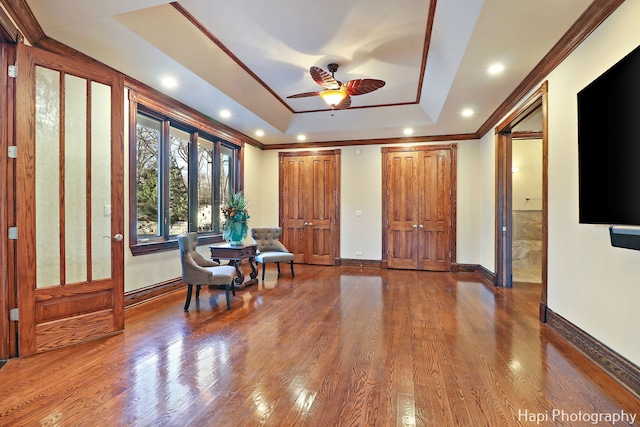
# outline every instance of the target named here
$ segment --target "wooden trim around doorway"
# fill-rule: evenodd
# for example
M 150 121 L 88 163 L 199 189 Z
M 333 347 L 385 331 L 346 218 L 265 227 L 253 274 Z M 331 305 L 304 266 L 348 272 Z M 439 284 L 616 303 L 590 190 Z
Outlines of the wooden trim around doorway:
M 539 88 L 526 99 L 523 103 L 501 122 L 496 127 L 496 210 L 495 233 L 496 251 L 495 258 L 496 274 L 496 286 L 509 288 L 512 284 L 512 271 L 511 248 L 512 236 L 511 211 L 512 205 L 511 168 L 511 160 L 512 140 L 517 134 L 526 138 L 537 137 L 542 138 L 542 181 L 542 202 L 543 206 L 542 219 L 542 288 L 540 320 L 544 322 L 544 308 L 547 302 L 547 268 L 548 246 L 548 120 L 547 116 L 548 82 L 544 81 Z M 542 109 L 542 130 L 534 132 L 513 132 L 513 128 L 538 109 Z

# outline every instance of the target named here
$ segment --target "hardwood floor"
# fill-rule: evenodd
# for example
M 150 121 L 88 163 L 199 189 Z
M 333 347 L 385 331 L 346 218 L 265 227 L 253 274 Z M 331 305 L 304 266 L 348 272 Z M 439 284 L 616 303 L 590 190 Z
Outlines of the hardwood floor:
M 189 314 L 182 311 L 186 289 L 127 310 L 125 332 L 109 338 L 22 359 L 10 360 L 0 371 L 0 425 L 5 426 L 252 426 L 256 425 L 279 426 L 439 426 L 592 425 L 593 414 L 640 415 L 640 402 L 537 320 L 540 285 L 518 285 L 511 289 L 492 289 L 469 274 L 459 274 L 297 265 L 294 280 L 285 268 L 279 280 L 274 269 L 268 269 L 266 284 L 240 291 L 227 312 L 223 291 L 203 289 L 198 303 L 192 302 Z M 611 425 L 600 419 L 596 425 Z M 620 420 L 615 425 L 630 425 Z

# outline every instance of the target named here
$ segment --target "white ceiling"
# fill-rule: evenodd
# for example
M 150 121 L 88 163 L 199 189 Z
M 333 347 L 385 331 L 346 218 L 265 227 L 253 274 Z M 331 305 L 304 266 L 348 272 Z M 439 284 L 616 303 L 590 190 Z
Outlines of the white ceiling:
M 304 134 L 307 142 L 402 138 L 405 127 L 413 128 L 413 137 L 475 133 L 577 19 L 592 0 L 437 0 L 430 39 L 427 35 L 430 0 L 325 0 L 319 3 L 305 0 L 184 0 L 173 4 L 158 0 L 26 0 L 46 35 L 82 52 L 178 100 L 266 145 L 298 142 L 297 135 Z M 310 78 L 310 66 L 325 68 L 333 61 L 341 66 L 334 77 L 341 81 L 363 78 L 383 79 L 387 85 L 372 93 L 353 97 L 351 109 L 331 112 L 319 97 L 287 99 L 288 95 L 322 89 Z M 488 75 L 487 68 L 496 61 L 504 64 L 506 70 L 499 76 Z M 174 89 L 163 88 L 161 80 L 170 75 L 179 83 Z M 466 119 L 459 114 L 466 108 L 474 109 L 474 115 Z M 231 118 L 220 118 L 220 110 L 230 110 Z M 254 134 L 259 128 L 266 133 L 261 138 Z M 423 61 L 426 43 L 428 47 L 427 61 Z

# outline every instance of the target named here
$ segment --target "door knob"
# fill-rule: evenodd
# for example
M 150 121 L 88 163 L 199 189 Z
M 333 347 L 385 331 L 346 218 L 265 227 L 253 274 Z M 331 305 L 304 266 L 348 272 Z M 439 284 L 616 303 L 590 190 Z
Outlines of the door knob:
M 424 229 L 424 225 L 420 224 L 418 227 L 422 229 L 423 227 Z
M 111 238 L 116 241 L 119 242 L 121 242 L 123 239 L 123 235 L 119 233 L 117 235 L 116 233 L 113 237 L 109 236 L 102 236 L 105 238 Z
M 307 225 L 312 226 L 313 226 L 313 223 L 310 223 Z
M 303 225 L 305 226 L 310 225 L 306 222 L 305 221 Z
M 415 223 L 412 227 L 413 228 L 417 228 L 418 227 Z

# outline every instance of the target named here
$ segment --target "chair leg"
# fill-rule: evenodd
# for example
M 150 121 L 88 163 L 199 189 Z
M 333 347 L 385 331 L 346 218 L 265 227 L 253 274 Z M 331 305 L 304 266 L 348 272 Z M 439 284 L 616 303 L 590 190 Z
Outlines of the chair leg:
M 262 280 L 264 283 L 265 277 L 266 263 L 262 263 Z
M 193 286 L 192 284 L 188 284 L 187 294 L 184 309 L 184 311 L 188 311 L 191 299 Z
M 201 287 L 201 285 L 197 285 L 196 288 L 196 299 L 199 298 Z
M 277 267 L 278 275 L 280 275 L 280 266 L 279 262 L 276 262 Z
M 295 277 L 294 272 L 294 263 L 292 260 L 290 263 L 292 277 Z

